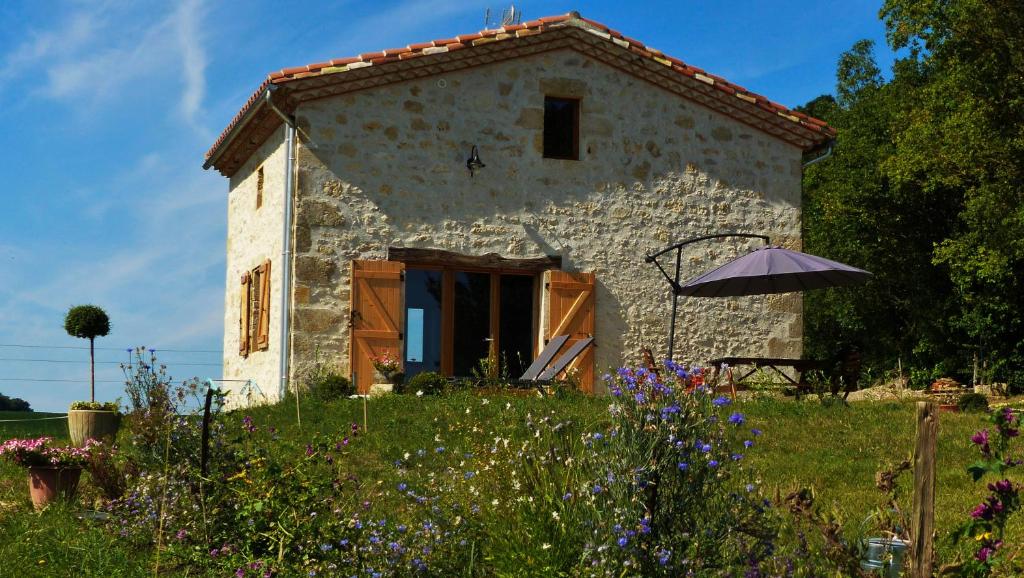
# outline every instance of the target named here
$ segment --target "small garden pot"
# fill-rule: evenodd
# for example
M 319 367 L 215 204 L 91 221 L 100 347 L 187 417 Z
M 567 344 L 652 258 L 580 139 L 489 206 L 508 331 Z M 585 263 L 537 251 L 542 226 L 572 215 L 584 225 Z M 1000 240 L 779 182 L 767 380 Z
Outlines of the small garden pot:
M 36 510 L 41 510 L 49 504 L 59 498 L 70 499 L 75 495 L 82 471 L 82 467 L 37 466 L 33 466 L 28 468 L 29 478 L 29 487 L 31 499 Z
M 69 432 L 72 443 L 76 446 L 82 447 L 88 439 L 102 440 L 108 442 L 113 442 L 119 429 L 121 416 L 119 412 L 102 410 L 79 410 L 73 409 L 68 411 L 68 420 Z
M 889 578 L 900 578 L 904 554 L 909 546 L 909 542 L 896 538 L 870 538 L 867 542 L 867 551 L 865 555 L 865 559 L 861 561 L 861 568 L 869 572 L 876 571 Z

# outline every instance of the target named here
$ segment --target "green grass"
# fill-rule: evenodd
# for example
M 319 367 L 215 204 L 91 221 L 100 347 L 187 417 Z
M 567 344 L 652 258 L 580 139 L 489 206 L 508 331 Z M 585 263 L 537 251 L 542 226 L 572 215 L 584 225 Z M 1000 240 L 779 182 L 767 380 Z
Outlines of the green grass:
M 39 419 L 61 416 L 65 414 L 59 413 L 30 412 L 0 411 L 0 441 L 12 438 L 37 437 L 45 435 L 62 439 L 68 437 L 67 422 L 63 419 Z M 4 420 L 18 420 L 17 422 Z
M 912 404 L 868 403 L 826 407 L 813 400 L 801 402 L 764 400 L 741 403 L 736 409 L 748 415 L 748 425 L 765 431 L 746 457 L 759 474 L 766 495 L 783 494 L 800 487 L 814 487 L 819 505 L 835 511 L 848 526 L 855 529 L 883 499 L 874 485 L 874 474 L 882 467 L 910 456 L 914 442 L 914 408 Z M 467 407 L 477 418 L 492 424 L 496 433 L 513 437 L 524 432 L 523 416 L 555 413 L 559 420 L 571 419 L 583 429 L 592 429 L 607 418 L 607 399 L 578 396 L 556 399 L 491 396 L 487 405 L 480 396 L 463 394 L 434 398 L 391 396 L 368 401 L 369 435 L 362 437 L 352 453 L 354 471 L 367 483 L 396 483 L 394 461 L 407 452 L 444 445 L 451 451 L 469 451 L 474 441 L 461 433 Z M 0 560 L 16 562 L 26 575 L 139 575 L 151 570 L 152 552 L 134 550 L 96 526 L 73 518 L 67 509 L 55 508 L 36 515 L 28 502 L 24 470 L 3 462 L 0 466 Z M 942 414 L 939 429 L 936 522 L 941 556 L 948 556 L 948 546 L 941 541 L 984 495 L 984 487 L 971 482 L 964 469 L 977 455 L 968 440 L 972 432 L 984 425 L 984 416 L 977 414 Z M 279 451 L 299 451 L 314 433 L 337 432 L 363 422 L 363 402 L 348 399 L 326 404 L 302 402 L 302 426 L 297 425 L 294 403 L 256 408 L 227 415 L 226 420 L 238 421 L 251 414 L 259 427 L 276 426 L 280 431 Z M 65 438 L 63 421 L 53 420 L 22 428 L 23 435 L 47 434 Z M 901 478 L 908 510 L 911 473 Z M 95 496 L 87 476 L 83 476 L 83 496 Z M 1022 535 L 1020 523 L 1013 526 L 1011 540 L 1019 541 Z M 504 411 L 509 402 L 516 411 Z

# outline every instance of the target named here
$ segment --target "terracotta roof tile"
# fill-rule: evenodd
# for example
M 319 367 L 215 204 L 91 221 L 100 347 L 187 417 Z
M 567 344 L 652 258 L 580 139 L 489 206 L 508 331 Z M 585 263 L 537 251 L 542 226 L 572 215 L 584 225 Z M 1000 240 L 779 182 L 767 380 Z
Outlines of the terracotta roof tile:
M 253 94 L 206 154 L 207 165 L 232 132 L 270 84 L 281 85 L 293 80 L 370 66 L 377 66 L 401 60 L 458 50 L 477 45 L 540 34 L 549 29 L 576 27 L 639 55 L 653 60 L 684 76 L 697 79 L 716 89 L 722 99 L 735 98 L 745 106 L 754 106 L 786 119 L 818 135 L 814 142 L 821 142 L 834 136 L 835 131 L 822 121 L 796 112 L 718 76 L 688 64 L 683 61 L 646 46 L 639 40 L 625 36 L 601 23 L 571 13 L 563 15 L 543 17 L 522 23 L 434 41 L 411 44 L 403 48 L 393 48 L 375 52 L 367 52 L 355 57 L 338 58 L 305 66 L 293 67 L 270 73 Z

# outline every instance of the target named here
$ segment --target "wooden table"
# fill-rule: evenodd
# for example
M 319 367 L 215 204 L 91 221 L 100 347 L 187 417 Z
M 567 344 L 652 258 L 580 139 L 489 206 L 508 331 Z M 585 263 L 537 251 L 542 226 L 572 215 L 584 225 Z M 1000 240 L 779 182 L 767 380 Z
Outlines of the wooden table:
M 712 366 L 718 368 L 724 364 L 728 366 L 727 374 L 731 393 L 735 400 L 736 394 L 736 384 L 742 385 L 743 381 L 759 370 L 764 368 L 771 369 L 785 380 L 784 385 L 790 385 L 794 386 L 798 400 L 802 391 L 810 388 L 803 380 L 803 374 L 808 371 L 826 369 L 826 362 L 815 360 L 784 358 L 754 357 L 722 357 L 710 361 Z M 737 379 L 733 378 L 733 368 L 738 366 L 750 366 L 750 370 Z M 798 380 L 794 380 L 779 368 L 793 368 L 798 374 Z

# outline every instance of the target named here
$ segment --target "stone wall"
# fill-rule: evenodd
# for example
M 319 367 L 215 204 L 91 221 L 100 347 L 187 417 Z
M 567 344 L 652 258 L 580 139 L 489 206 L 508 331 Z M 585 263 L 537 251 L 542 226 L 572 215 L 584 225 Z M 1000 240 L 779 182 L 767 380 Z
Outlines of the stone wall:
M 297 113 L 300 131 L 296 244 L 293 372 L 301 372 L 317 347 L 348 371 L 349 261 L 385 257 L 387 246 L 438 248 L 469 254 L 495 252 L 511 258 L 561 253 L 565 269 L 595 272 L 597 280 L 597 374 L 624 361 L 635 361 L 640 346 L 666 351 L 670 306 L 669 287 L 654 267 L 643 262 L 644 254 L 690 236 L 729 231 L 768 234 L 774 243 L 800 249 L 800 149 L 569 49 L 302 104 Z M 677 340 L 678 357 L 700 362 L 719 355 L 800 356 L 802 327 L 799 295 L 724 299 L 681 298 Z M 581 98 L 580 161 L 541 158 L 544 94 Z M 684 280 L 721 264 L 758 242 L 734 240 L 695 244 L 683 255 Z M 464 164 L 475 144 L 486 167 L 471 178 Z M 228 320 L 234 301 L 228 296 Z
M 227 242 L 223 374 L 225 380 L 251 380 L 268 399 L 277 399 L 279 385 L 281 280 L 284 267 L 282 260 L 284 195 L 286 152 L 284 144 L 284 128 L 275 132 L 231 179 L 228 206 L 228 235 Z M 271 260 L 270 340 L 268 350 L 251 352 L 247 358 L 239 355 L 240 280 L 243 273 L 262 264 L 267 259 Z M 240 394 L 243 384 L 237 381 L 227 381 L 223 386 L 232 392 L 231 404 L 241 404 L 246 402 Z M 261 209 L 256 208 L 257 177 L 260 166 L 264 174 L 264 189 Z

